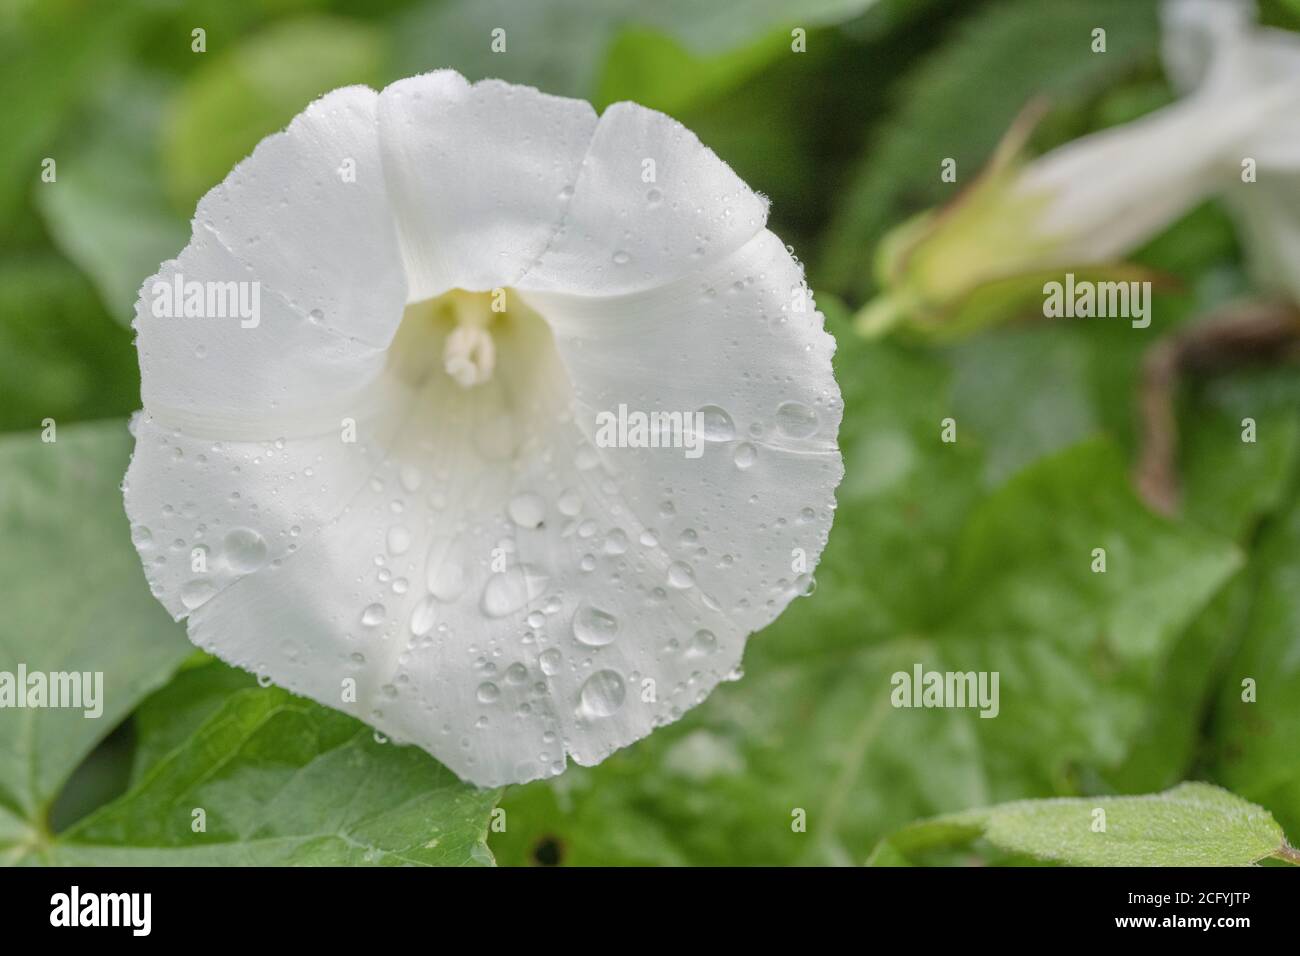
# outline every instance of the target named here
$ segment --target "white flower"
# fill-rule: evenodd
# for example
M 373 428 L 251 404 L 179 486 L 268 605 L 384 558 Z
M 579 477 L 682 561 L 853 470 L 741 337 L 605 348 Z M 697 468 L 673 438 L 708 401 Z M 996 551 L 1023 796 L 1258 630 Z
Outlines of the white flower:
M 1184 96 L 1175 103 L 1135 121 L 1075 140 L 1026 164 L 1018 159 L 1017 129 L 984 176 L 947 209 L 904 225 L 884 246 L 881 271 L 889 296 L 870 305 L 859 320 L 864 327 L 885 327 L 908 312 L 941 326 L 941 312 L 963 304 L 974 291 L 1012 278 L 1078 268 L 1110 267 L 1205 199 L 1221 194 L 1236 211 L 1261 281 L 1300 302 L 1300 35 L 1254 25 L 1253 5 L 1245 0 L 1170 0 L 1163 7 L 1166 70 Z M 1253 181 L 1242 173 L 1247 160 L 1253 162 Z
M 1213 123 L 1211 110 L 1218 110 L 1218 124 L 1231 124 L 1233 116 L 1255 123 L 1222 161 L 1222 178 L 1211 185 L 1232 209 L 1258 283 L 1300 304 L 1300 35 L 1289 31 L 1255 27 L 1255 4 L 1249 0 L 1170 0 L 1165 7 L 1165 63 L 1174 84 L 1203 106 L 1202 122 Z M 1254 181 L 1244 181 L 1242 164 L 1247 160 L 1254 162 Z
M 769 623 L 806 587 L 829 531 L 842 464 L 835 441 L 843 407 L 830 365 L 834 344 L 810 303 L 798 263 L 765 225 L 768 204 L 678 122 L 630 103 L 615 104 L 598 117 L 587 103 L 444 71 L 402 80 L 380 92 L 355 86 L 327 94 L 259 148 L 198 204 L 190 245 L 144 286 L 136 311 L 143 400 L 124 496 L 152 590 L 202 649 L 428 750 L 464 778 L 490 786 L 560 773 L 567 756 L 591 765 L 701 702 L 718 681 L 735 677 L 747 635 Z M 650 431 L 634 427 L 649 413 L 666 413 Z

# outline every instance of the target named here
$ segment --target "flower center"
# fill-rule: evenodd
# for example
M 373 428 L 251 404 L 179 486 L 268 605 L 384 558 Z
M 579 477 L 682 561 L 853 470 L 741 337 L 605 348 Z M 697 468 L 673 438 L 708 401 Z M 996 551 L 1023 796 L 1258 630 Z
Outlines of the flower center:
M 435 297 L 408 304 L 387 356 L 388 373 L 397 380 L 417 389 L 429 389 L 446 422 L 453 419 L 458 408 L 475 419 L 494 419 L 507 414 L 522 419 L 557 415 L 572 401 L 572 391 L 548 323 L 514 289 L 496 289 L 482 293 L 455 288 Z
M 471 388 L 489 382 L 496 364 L 496 347 L 493 336 L 493 330 L 498 314 L 505 311 L 506 291 L 498 290 L 494 293 L 478 293 L 453 290 L 433 301 L 435 312 L 452 325 L 443 345 L 443 369 L 461 388 Z

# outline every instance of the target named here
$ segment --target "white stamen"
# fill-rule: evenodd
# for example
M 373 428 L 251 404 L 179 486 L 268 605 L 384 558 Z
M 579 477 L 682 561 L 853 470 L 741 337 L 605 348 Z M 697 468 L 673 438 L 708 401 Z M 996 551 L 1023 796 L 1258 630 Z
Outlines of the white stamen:
M 495 346 L 490 331 L 478 325 L 460 324 L 449 334 L 444 346 L 444 369 L 461 387 L 468 388 L 483 384 L 490 380 L 495 364 Z

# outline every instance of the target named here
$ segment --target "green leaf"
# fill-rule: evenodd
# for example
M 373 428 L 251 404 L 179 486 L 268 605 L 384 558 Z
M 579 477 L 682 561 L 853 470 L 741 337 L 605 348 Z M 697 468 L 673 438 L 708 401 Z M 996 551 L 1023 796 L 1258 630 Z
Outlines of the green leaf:
M 24 845 L 47 839 L 47 813 L 57 793 L 80 762 L 149 692 L 161 685 L 192 650 L 182 631 L 149 593 L 122 508 L 119 486 L 127 466 L 130 440 L 124 423 L 58 428 L 56 442 L 44 443 L 35 433 L 0 438 L 0 518 L 5 546 L 0 553 L 0 602 L 6 610 L 0 621 L 0 670 L 14 675 L 21 663 L 28 672 L 102 672 L 102 716 L 88 719 L 81 708 L 0 709 L 0 806 L 10 819 L 0 822 L 0 858 L 15 858 L 25 851 L 13 844 L 15 831 L 22 830 Z
M 815 283 L 857 300 L 865 297 L 872 285 L 871 265 L 877 243 L 887 230 L 913 214 L 951 199 L 957 189 L 972 182 L 1017 114 L 1036 96 L 1047 95 L 1055 105 L 1080 103 L 1153 57 L 1157 42 L 1156 4 L 1150 0 L 1098 0 L 1085 4 L 1064 0 L 1020 0 L 984 6 L 973 20 L 959 26 L 952 39 L 906 76 L 899 107 L 869 146 L 858 175 L 825 236 L 821 254 L 813 259 Z M 942 183 L 939 166 L 946 157 L 957 160 L 958 183 Z M 1107 53 L 1091 52 L 1091 31 L 1099 26 L 1107 29 Z
M 1132 797 L 1088 797 L 1014 802 L 915 823 L 890 836 L 877 847 L 868 862 L 873 865 L 906 865 L 923 852 L 954 843 L 967 843 L 980 837 L 999 850 L 1040 860 L 1079 866 L 1249 866 L 1286 848 L 1284 832 L 1267 811 L 1224 790 L 1204 783 L 1185 783 L 1163 793 Z
M 234 165 L 251 153 L 260 139 L 281 129 L 315 98 L 335 88 L 359 83 L 377 85 L 383 72 L 385 50 L 382 32 L 372 25 L 320 16 L 277 22 L 234 47 L 214 52 L 188 77 L 168 109 L 163 132 L 164 152 L 169 192 L 178 209 L 188 212 L 208 189 L 222 180 Z
M 963 532 L 951 611 L 934 641 L 957 671 L 1000 671 L 1002 706 L 997 719 L 979 721 L 997 799 L 1021 795 L 1001 781 L 1038 780 L 1037 789 L 1058 792 L 1079 787 L 1076 765 L 1101 768 L 1119 765 L 1142 726 L 1155 682 L 1179 635 L 1241 563 L 1234 545 L 1190 526 L 1178 526 L 1149 513 L 1133 496 L 1124 464 L 1109 445 L 1090 442 L 1043 461 L 1012 479 L 979 508 Z M 1098 570 L 1096 549 L 1104 549 L 1105 571 Z
M 1252 600 L 1238 648 L 1223 671 L 1212 728 L 1213 754 L 1212 772 L 1216 780 L 1270 809 L 1291 832 L 1300 831 L 1300 764 L 1297 760 L 1296 743 L 1300 738 L 1300 656 L 1296 637 L 1300 630 L 1300 496 L 1293 485 L 1287 495 L 1285 508 L 1265 529 L 1248 570 Z
M 195 650 L 192 656 L 168 684 L 146 699 L 131 717 L 137 737 L 131 774 L 131 785 L 136 784 L 167 755 L 185 743 L 234 693 L 256 687 L 256 681 L 252 674 L 223 664 L 205 653 Z
M 985 447 L 984 481 L 992 487 L 1047 454 L 1061 450 L 1096 434 L 1100 427 L 1090 386 L 1091 359 L 1087 331 L 1078 327 L 1038 325 L 1024 328 L 996 329 L 958 345 L 949 353 L 956 372 L 953 391 L 953 417 L 964 427 L 973 428 Z
M 0 222 L 7 226 L 28 191 L 43 186 L 41 162 L 44 158 L 60 159 L 57 151 L 51 153 L 51 144 L 69 110 L 93 88 L 97 79 L 120 63 L 139 14 L 127 4 L 87 4 L 69 0 L 48 0 L 39 4 L 22 4 L 19 11 L 6 10 L 0 31 L 0 85 L 7 93 L 0 101 L 0 180 Z
M 189 223 L 171 209 L 161 188 L 162 176 L 158 153 L 158 126 L 167 88 L 160 79 L 133 73 L 105 85 L 92 108 L 90 118 L 60 155 L 59 179 L 37 191 L 37 204 L 57 245 L 93 279 L 109 312 L 122 324 L 129 325 L 140 284 L 156 271 L 159 263 L 176 256 L 189 238 Z
M 0 375 L 0 431 L 26 430 L 38 427 L 44 418 L 53 418 L 61 425 L 89 418 L 124 416 L 139 407 L 139 377 L 137 356 L 129 334 L 106 314 L 97 293 L 80 273 L 62 258 L 47 253 L 12 257 L 0 261 Z
M 64 865 L 491 865 L 485 839 L 497 792 L 473 789 L 417 748 L 378 742 L 373 731 L 353 718 L 274 688 L 228 691 L 230 678 L 224 665 L 209 662 L 181 675 L 182 686 L 193 691 L 197 680 L 213 682 L 224 698 L 187 738 L 157 760 L 129 793 L 87 817 L 47 846 L 41 861 Z M 164 694 L 144 706 L 146 737 L 163 728 L 157 718 L 181 705 L 182 720 L 191 715 L 177 694 Z M 163 741 L 147 743 L 149 752 L 161 752 Z
M 630 27 L 617 34 L 611 41 L 593 100 L 602 104 L 628 100 L 672 114 L 684 109 L 704 93 L 715 95 L 733 88 L 789 49 L 790 37 L 783 29 L 736 49 L 713 55 L 696 53 L 672 37 L 652 29 Z
M 1300 457 L 1300 371 L 1288 365 L 1272 368 L 1257 368 L 1216 377 L 1201 385 L 1188 383 L 1193 399 L 1180 419 L 1179 468 L 1183 478 L 1184 510 L 1190 517 L 1209 528 L 1239 538 L 1249 533 L 1261 518 L 1286 505 L 1288 488 Z M 1255 442 L 1242 441 L 1246 418 L 1254 420 Z
M 444 67 L 454 67 L 472 80 L 491 76 L 539 87 L 546 92 L 609 103 L 602 95 L 631 98 L 662 109 L 679 108 L 702 91 L 731 85 L 782 51 L 790 52 L 790 27 L 809 29 L 845 21 L 867 10 L 876 0 L 714 0 L 708 4 L 687 0 L 665 0 L 651 5 L 638 0 L 541 0 L 523 6 L 510 0 L 453 0 L 419 4 L 396 20 L 395 45 L 398 76 Z M 492 30 L 505 29 L 506 52 L 492 52 Z

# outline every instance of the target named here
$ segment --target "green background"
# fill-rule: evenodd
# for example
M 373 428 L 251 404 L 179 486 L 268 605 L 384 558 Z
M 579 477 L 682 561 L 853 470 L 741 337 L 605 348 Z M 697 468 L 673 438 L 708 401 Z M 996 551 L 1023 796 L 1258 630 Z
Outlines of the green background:
M 1251 289 L 1231 223 L 1214 203 L 1196 210 L 1134 256 L 1177 281 L 1156 294 L 1153 323 L 1009 321 L 952 345 L 857 338 L 848 317 L 875 293 L 870 266 L 880 237 L 911 214 L 950 199 L 980 168 L 1014 117 L 1036 95 L 1051 98 L 1034 150 L 1134 118 L 1172 100 L 1159 65 L 1156 5 L 1145 0 L 666 0 L 378 0 L 1 2 L 0 9 L 0 542 L 0 668 L 105 670 L 109 708 L 98 722 L 57 711 L 0 711 L 0 862 L 31 863 L 863 864 L 886 836 L 925 817 L 956 814 L 883 844 L 873 862 L 1133 862 L 1117 824 L 1113 854 L 1059 849 L 1052 825 L 1077 833 L 1094 804 L 1170 837 L 1139 862 L 1252 862 L 1300 832 L 1300 375 L 1293 364 L 1251 368 L 1188 382 L 1178 393 L 1184 509 L 1172 520 L 1151 514 L 1132 493 L 1137 372 L 1153 341 Z M 381 743 L 364 726 L 201 657 L 147 592 L 117 491 L 131 448 L 124 420 L 140 403 L 130 319 L 139 283 L 184 246 L 195 201 L 258 143 L 327 89 L 358 82 L 376 85 L 445 65 L 606 104 L 628 98 L 675 115 L 772 203 L 771 228 L 796 250 L 838 341 L 846 475 L 816 590 L 750 642 L 741 682 L 722 685 L 703 706 L 596 767 L 501 792 L 474 792 L 422 752 Z M 930 669 L 999 671 L 1002 714 L 890 708 L 890 675 L 919 663 Z M 1214 791 L 1184 788 L 1150 802 L 1104 802 L 1164 790 L 1186 780 L 1214 782 L 1261 809 Z M 973 807 L 1047 797 L 1090 798 L 1065 804 L 971 815 Z M 1271 23 L 1297 27 L 1300 4 L 1279 0 L 1262 5 Z M 1179 845 L 1195 825 L 1215 831 L 1198 849 Z M 507 53 L 489 52 L 489 30 L 507 29 Z M 1107 548 L 1107 573 L 1090 572 L 1092 548 Z M 1240 441 L 1241 418 L 1258 421 L 1258 442 Z M 958 184 L 940 181 L 944 158 L 957 159 Z M 958 421 L 957 443 L 938 440 L 945 417 Z M 1108 30 L 1106 54 L 1089 49 L 1096 26 Z M 40 442 L 42 420 L 57 421 L 58 442 Z M 807 52 L 791 51 L 792 28 L 807 30 Z M 1257 681 L 1257 702 L 1241 701 L 1242 679 Z M 206 53 L 191 51 L 193 28 L 206 30 Z M 45 158 L 57 161 L 57 182 L 40 181 Z

